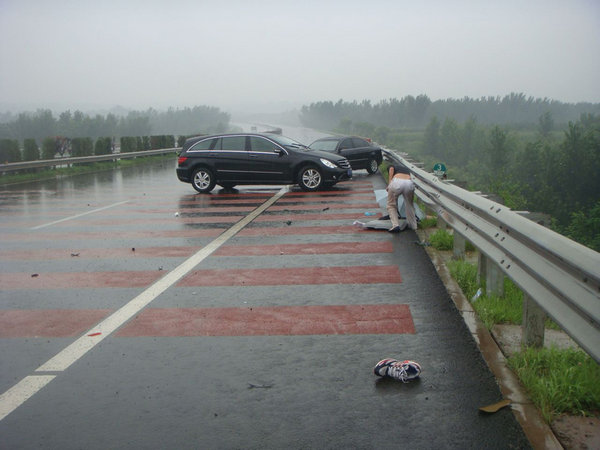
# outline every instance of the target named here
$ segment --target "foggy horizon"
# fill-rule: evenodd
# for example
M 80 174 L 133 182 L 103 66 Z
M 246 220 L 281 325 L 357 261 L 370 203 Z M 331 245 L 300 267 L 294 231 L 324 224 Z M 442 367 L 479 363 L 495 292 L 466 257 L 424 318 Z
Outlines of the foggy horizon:
M 115 107 L 140 111 L 190 108 L 203 105 L 215 107 L 227 113 L 273 113 L 290 111 L 318 101 L 371 101 L 372 105 L 386 99 L 425 95 L 433 101 L 449 99 L 501 97 L 515 93 L 538 99 L 549 99 L 565 103 L 600 103 L 600 3 L 591 0 L 511 1 L 494 4 L 464 0 L 450 3 L 434 0 L 416 3 L 405 1 L 319 1 L 308 0 L 301 4 L 261 0 L 251 3 L 229 0 L 220 3 L 188 0 L 107 1 L 103 2 L 64 0 L 52 2 L 0 0 L 0 21 L 3 37 L 0 47 L 0 113 L 50 109 L 54 111 L 109 111 Z

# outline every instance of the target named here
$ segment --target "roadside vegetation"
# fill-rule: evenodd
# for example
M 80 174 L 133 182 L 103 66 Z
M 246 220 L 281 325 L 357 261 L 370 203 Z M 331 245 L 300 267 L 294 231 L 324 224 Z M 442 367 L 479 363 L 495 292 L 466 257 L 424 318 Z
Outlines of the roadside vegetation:
M 431 168 L 436 162 L 443 162 L 448 168 L 448 177 L 466 183 L 468 189 L 494 194 L 503 203 L 514 210 L 525 210 L 548 215 L 551 227 L 556 231 L 595 250 L 600 252 L 600 176 L 600 104 L 583 103 L 567 104 L 546 99 L 534 99 L 518 93 L 501 98 L 491 97 L 476 99 L 444 100 L 432 101 L 426 96 L 386 100 L 376 104 L 368 102 L 318 102 L 302 108 L 301 121 L 307 126 L 328 124 L 339 133 L 355 134 L 371 137 L 380 144 L 406 153 Z
M 435 114 L 421 133 L 412 129 L 380 132 L 379 143 L 407 153 L 429 167 L 442 160 L 449 168 L 449 178 L 467 181 L 468 188 L 498 195 L 500 200 L 513 209 L 543 212 L 551 217 L 550 225 L 554 230 L 600 252 L 600 188 L 596 174 L 600 169 L 600 116 L 588 113 L 597 110 L 598 105 L 561 126 L 555 125 L 551 108 L 539 116 L 537 122 L 516 124 L 509 120 L 501 124 L 479 124 L 476 115 L 469 116 L 461 123 L 451 114 L 440 120 Z M 507 357 L 508 365 L 516 373 L 546 421 L 550 423 L 561 414 L 588 416 L 600 416 L 600 365 L 580 349 L 551 348 L 525 348 Z M 447 266 L 484 325 L 490 330 L 497 324 L 522 325 L 523 293 L 506 277 L 502 296 L 486 295 L 484 286 L 477 281 L 477 265 L 469 262 L 475 258 L 471 255 L 467 260 L 447 260 Z M 445 230 L 431 230 L 437 226 L 435 217 L 429 217 L 419 223 L 419 228 L 428 229 L 428 244 L 442 252 L 450 252 L 453 247 L 453 236 Z M 559 325 L 547 318 L 546 328 L 560 330 Z M 364 125 L 345 132 L 368 131 Z M 350 127 L 350 122 L 340 122 L 340 127 Z
M 509 367 L 516 373 L 545 420 L 549 423 L 562 414 L 585 416 L 600 416 L 600 366 L 588 355 L 579 349 L 561 349 L 551 347 L 542 349 L 526 348 L 507 357 Z M 497 324 L 521 325 L 523 296 L 519 288 L 507 277 L 504 281 L 504 292 L 502 296 L 486 295 L 484 285 L 477 281 L 477 265 L 463 260 L 448 260 L 445 264 L 485 326 L 490 330 Z M 443 252 L 452 250 L 453 238 L 452 234 L 445 230 L 439 229 L 429 234 L 428 243 L 435 249 Z M 546 328 L 559 330 L 558 324 L 547 318 Z M 475 250 L 467 244 L 467 253 Z M 424 228 L 429 228 L 423 220 L 420 225 Z

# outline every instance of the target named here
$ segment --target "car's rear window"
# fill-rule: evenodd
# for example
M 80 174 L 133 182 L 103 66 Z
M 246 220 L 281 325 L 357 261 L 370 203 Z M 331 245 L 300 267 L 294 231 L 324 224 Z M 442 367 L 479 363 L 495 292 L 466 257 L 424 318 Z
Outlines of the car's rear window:
M 314 150 L 328 151 L 331 152 L 335 151 L 338 141 L 336 140 L 319 140 L 321 141 L 316 141 L 310 145 L 310 148 Z
M 208 139 L 200 141 L 191 146 L 189 150 L 188 151 L 208 150 L 212 148 L 214 143 L 217 140 L 214 138 L 212 139 Z
M 358 148 L 361 147 L 369 147 L 370 145 L 371 144 L 367 141 L 363 139 L 354 137 L 353 140 L 354 147 Z

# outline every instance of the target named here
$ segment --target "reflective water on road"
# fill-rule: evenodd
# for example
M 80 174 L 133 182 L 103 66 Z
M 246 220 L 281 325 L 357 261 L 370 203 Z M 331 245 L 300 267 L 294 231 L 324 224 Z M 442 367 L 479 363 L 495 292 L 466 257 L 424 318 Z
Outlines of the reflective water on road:
M 176 158 L 135 166 L 79 175 L 65 176 L 54 179 L 15 184 L 0 188 L 0 208 L 3 213 L 21 216 L 44 216 L 53 212 L 59 204 L 80 205 L 86 207 L 102 206 L 124 200 L 134 195 L 144 195 L 160 185 L 161 192 L 167 186 L 177 192 L 185 191 L 191 194 L 190 186 L 179 182 L 175 174 Z M 307 145 L 326 134 L 308 128 L 274 125 L 282 129 L 282 134 Z M 239 124 L 234 124 L 249 133 L 255 124 Z M 258 125 L 258 132 L 262 131 Z

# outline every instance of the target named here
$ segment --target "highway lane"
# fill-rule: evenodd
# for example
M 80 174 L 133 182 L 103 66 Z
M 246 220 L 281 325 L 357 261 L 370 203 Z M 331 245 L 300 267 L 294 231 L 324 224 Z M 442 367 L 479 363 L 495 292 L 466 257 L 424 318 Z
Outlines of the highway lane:
M 414 245 L 415 233 L 368 232 L 351 225 L 367 211 L 377 211 L 372 189 L 383 187 L 381 176 L 357 172 L 354 180 L 316 194 L 272 187 L 242 187 L 236 194 L 217 190 L 212 195 L 200 195 L 175 179 L 174 163 L 167 163 L 5 189 L 0 193 L 0 362 L 0 392 L 3 396 L 25 379 L 31 398 L 10 398 L 18 403 L 0 422 L 0 448 L 333 448 L 368 448 L 409 445 L 415 448 L 527 447 L 527 442 L 508 408 L 492 416 L 481 416 L 476 408 L 500 399 L 498 388 L 421 246 Z M 372 366 L 383 357 L 413 358 L 425 368 L 420 380 L 407 385 L 373 376 Z M 240 223 L 256 210 L 256 219 Z

